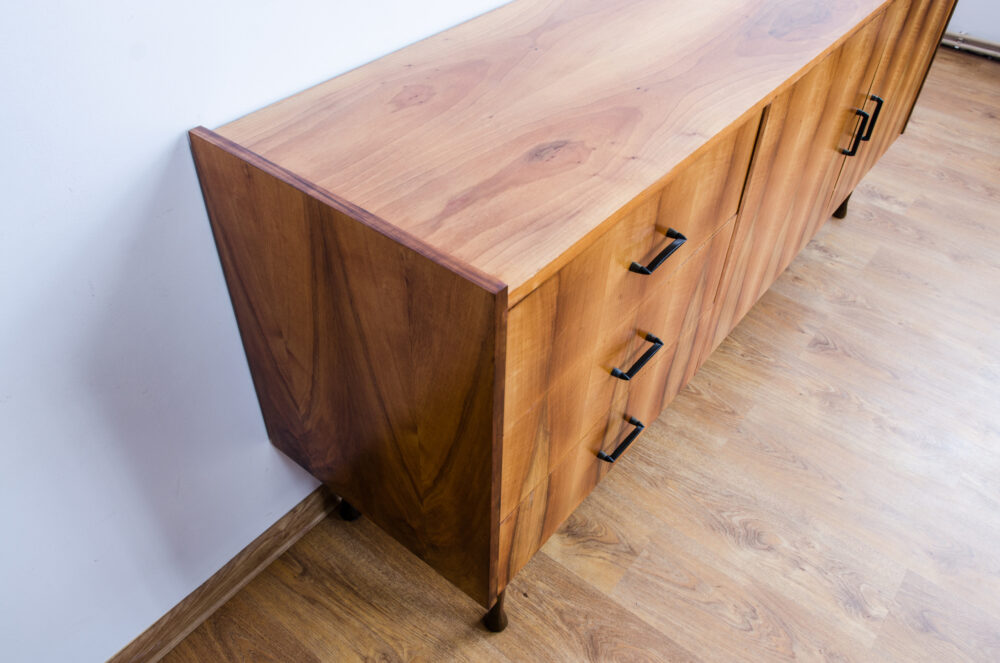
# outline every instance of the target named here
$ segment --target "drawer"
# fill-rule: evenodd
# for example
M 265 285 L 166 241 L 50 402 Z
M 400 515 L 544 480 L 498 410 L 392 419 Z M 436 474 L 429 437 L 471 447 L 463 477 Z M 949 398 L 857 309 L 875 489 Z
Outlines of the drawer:
M 648 293 L 658 292 L 718 229 L 737 213 L 758 124 L 751 120 L 738 129 L 717 137 L 674 171 L 657 191 L 631 206 L 612 227 L 583 252 L 512 308 L 509 314 L 506 383 L 509 391 L 505 407 L 516 413 L 526 412 L 556 380 L 577 363 L 591 359 L 595 353 L 603 356 L 615 341 L 608 336 L 633 315 Z M 668 230 L 676 230 L 686 238 L 683 243 L 666 235 Z M 649 275 L 630 270 L 631 266 L 655 267 Z M 656 266 L 656 259 L 672 246 L 678 247 Z
M 715 335 L 709 330 L 713 308 L 735 225 L 735 217 L 722 227 L 675 275 L 659 292 L 645 300 L 634 319 L 638 334 L 652 333 L 664 341 L 664 346 L 632 381 L 626 412 L 647 424 L 654 420 L 692 376 L 711 350 L 711 343 L 703 343 L 703 337 Z
M 578 487 L 575 481 L 564 480 L 553 482 L 552 475 L 573 466 L 586 474 L 592 472 L 582 459 L 581 445 L 590 448 L 590 462 L 605 465 L 595 458 L 599 450 L 610 455 L 635 427 L 628 422 L 631 416 L 649 425 L 690 378 L 710 350 L 707 330 L 716 293 L 735 224 L 735 217 L 721 227 L 658 291 L 649 293 L 634 315 L 612 333 L 605 354 L 594 354 L 586 365 L 572 367 L 540 401 L 506 431 L 501 497 L 501 520 L 507 517 L 544 484 L 548 492 L 563 484 Z M 654 333 L 664 344 L 628 382 L 611 376 L 613 367 L 625 372 L 653 346 L 645 340 L 645 333 Z M 567 466 L 574 454 L 579 457 Z
M 685 162 L 674 169 L 653 197 L 655 210 L 652 214 L 628 215 L 610 232 L 616 234 L 615 245 L 621 248 L 614 255 L 617 268 L 611 272 L 612 278 L 618 276 L 616 283 L 610 283 L 607 296 L 631 298 L 635 302 L 641 300 L 646 293 L 659 287 L 675 273 L 723 224 L 737 214 L 748 172 L 759 123 L 754 118 L 728 134 L 717 136 Z M 635 273 L 641 267 L 647 268 L 652 274 Z M 658 258 L 669 252 L 669 257 L 657 265 Z M 670 231 L 683 237 L 675 239 L 667 235 Z M 680 245 L 671 252 L 673 245 Z
M 601 449 L 607 424 L 606 418 L 593 427 L 544 480 L 534 487 L 509 515 L 501 519 L 499 530 L 498 591 L 530 560 L 532 556 L 607 473 L 612 465 L 597 460 L 596 455 Z
M 655 202 L 651 201 L 636 208 L 621 222 L 510 310 L 508 318 L 507 372 L 506 376 L 507 394 L 505 410 L 516 417 L 525 412 L 553 385 L 568 373 L 593 360 L 596 355 L 604 356 L 617 344 L 613 331 L 633 316 L 641 297 L 639 276 L 628 272 L 628 263 L 622 264 L 626 252 L 621 246 L 629 244 L 624 235 L 638 225 L 652 227 L 656 209 Z
M 604 337 L 600 350 L 588 352 L 583 360 L 575 362 L 543 392 L 542 396 L 523 412 L 515 412 L 509 400 L 505 407 L 504 441 L 501 477 L 501 518 L 505 517 L 538 483 L 542 481 L 584 435 L 598 423 L 607 420 L 609 408 L 617 391 L 627 390 L 627 384 L 611 376 L 611 371 L 641 340 L 636 337 L 634 319 L 628 319 Z
M 632 206 L 612 228 L 558 272 L 512 308 L 508 318 L 500 509 L 503 520 L 562 463 L 567 455 L 600 424 L 609 444 L 619 433 L 630 390 L 667 377 L 668 358 L 694 310 L 711 306 L 741 195 L 757 128 L 754 121 L 713 141 L 664 182 L 659 192 Z M 629 383 L 612 376 L 613 369 L 625 371 L 651 347 L 644 334 L 653 333 L 666 344 L 642 371 L 654 374 Z M 663 234 L 668 227 L 679 230 L 688 238 L 648 275 L 629 270 L 632 262 L 642 259 L 645 266 L 674 241 Z
M 579 441 L 563 455 L 547 475 L 541 476 L 530 489 L 526 489 L 518 503 L 502 512 L 499 530 L 498 592 L 520 570 L 611 469 L 612 464 L 598 459 L 599 452 L 610 455 L 634 432 L 634 444 L 642 444 L 642 433 L 629 421 L 630 413 L 647 426 L 656 419 L 662 408 L 692 376 L 711 350 L 710 311 L 701 318 L 703 324 L 695 325 L 669 347 L 661 351 L 660 362 L 664 370 L 631 384 L 615 379 L 619 386 L 614 391 L 612 407 L 593 424 Z
M 626 431 L 619 424 L 620 416 L 605 412 L 563 457 L 547 476 L 537 483 L 509 513 L 502 517 L 499 529 L 499 580 L 498 591 L 514 576 L 603 478 L 610 471 L 612 464 L 598 459 L 599 452 L 610 454 L 635 427 L 625 425 Z M 620 412 L 627 399 L 628 389 L 619 389 L 615 391 L 616 411 Z M 641 439 L 641 432 L 636 439 Z
M 613 444 L 614 440 L 624 437 L 629 418 L 633 417 L 645 424 L 651 423 L 693 374 L 707 353 L 700 351 L 692 355 L 693 343 L 701 343 L 701 337 L 694 338 L 695 333 L 710 326 L 713 306 L 735 226 L 734 216 L 657 290 L 649 293 L 636 312 L 632 328 L 633 342 L 620 369 L 633 375 L 627 382 L 627 393 L 617 392 L 612 401 L 611 417 L 604 444 Z M 616 389 L 623 381 L 608 374 L 603 382 L 592 380 L 589 388 L 592 393 L 599 388 Z M 648 339 L 650 334 L 661 345 L 657 350 Z

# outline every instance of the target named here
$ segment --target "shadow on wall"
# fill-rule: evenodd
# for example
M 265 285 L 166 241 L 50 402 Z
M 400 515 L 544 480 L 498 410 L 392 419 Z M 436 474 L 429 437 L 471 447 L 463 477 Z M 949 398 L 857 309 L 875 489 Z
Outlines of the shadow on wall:
M 149 532 L 136 555 L 146 555 L 151 547 L 171 556 L 173 580 L 204 576 L 207 565 L 228 559 L 260 532 L 240 533 L 233 514 L 246 518 L 253 502 L 273 509 L 276 487 L 247 485 L 245 478 L 280 472 L 299 486 L 313 480 L 268 443 L 206 215 L 187 140 L 186 134 L 176 139 L 164 161 L 146 176 L 152 196 L 117 212 L 130 235 L 114 254 L 124 258 L 109 279 L 106 301 L 90 334 L 81 339 L 84 388 L 111 438 L 105 455 L 119 464 L 111 470 L 129 476 L 133 484 L 125 493 L 143 499 L 142 510 L 130 505 L 132 514 L 145 513 L 143 522 L 122 522 L 121 545 L 140 546 L 136 533 Z M 268 526 L 283 513 L 268 513 Z M 289 480 L 272 479 L 287 491 Z M 235 551 L 231 546 L 245 536 Z M 160 579 L 169 587 L 170 577 Z

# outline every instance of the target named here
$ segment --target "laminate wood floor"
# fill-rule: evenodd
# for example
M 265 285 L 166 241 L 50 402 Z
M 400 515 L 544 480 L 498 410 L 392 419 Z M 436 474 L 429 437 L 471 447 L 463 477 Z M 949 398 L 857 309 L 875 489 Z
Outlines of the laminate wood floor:
M 351 524 L 332 517 L 321 523 L 175 648 L 166 661 L 590 661 L 1000 661 L 1000 334 L 1000 63 L 945 50 L 940 51 L 908 130 L 856 190 L 846 220 L 830 220 L 676 400 L 511 585 L 506 599 L 511 626 L 502 634 L 489 634 L 478 624 L 483 610 L 364 518 Z

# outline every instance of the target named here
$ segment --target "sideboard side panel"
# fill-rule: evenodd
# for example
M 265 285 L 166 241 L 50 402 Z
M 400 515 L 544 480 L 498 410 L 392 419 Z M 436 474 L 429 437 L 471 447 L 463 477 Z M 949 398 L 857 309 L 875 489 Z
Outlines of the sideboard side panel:
M 271 164 L 205 130 L 194 131 L 191 140 L 209 215 L 270 441 L 482 605 L 489 605 L 497 591 L 489 568 L 497 534 L 497 422 L 501 415 L 506 288 L 489 289 L 386 235 L 301 186 Z

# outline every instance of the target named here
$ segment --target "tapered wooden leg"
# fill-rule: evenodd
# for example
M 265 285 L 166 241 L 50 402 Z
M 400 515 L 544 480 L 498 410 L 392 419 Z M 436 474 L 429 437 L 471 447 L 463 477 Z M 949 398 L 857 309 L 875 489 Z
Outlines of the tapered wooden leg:
M 362 516 L 361 512 L 359 511 L 344 499 L 341 499 L 338 510 L 339 517 L 348 522 L 356 520 Z
M 850 193 L 845 200 L 841 204 L 833 214 L 834 218 L 842 219 L 846 217 L 848 208 L 848 204 L 851 197 Z
M 508 620 L 503 607 L 505 594 L 505 590 L 500 592 L 494 605 L 484 617 L 482 621 L 488 630 L 496 633 L 501 632 L 508 626 Z

